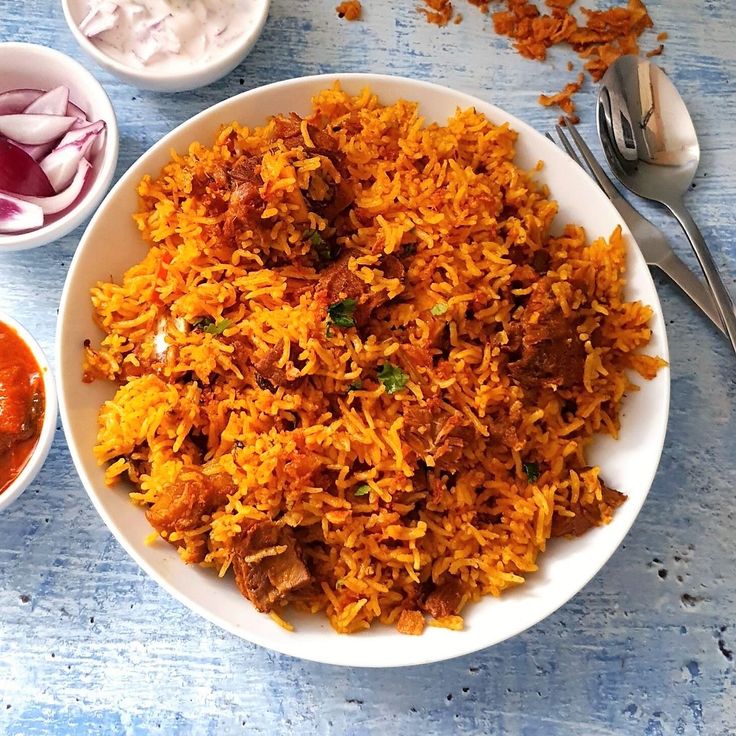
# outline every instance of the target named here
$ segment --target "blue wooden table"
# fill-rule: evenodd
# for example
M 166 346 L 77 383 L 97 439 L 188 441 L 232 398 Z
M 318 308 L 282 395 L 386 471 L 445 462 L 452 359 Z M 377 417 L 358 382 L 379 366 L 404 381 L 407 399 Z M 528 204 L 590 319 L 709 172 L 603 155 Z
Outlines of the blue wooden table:
M 61 429 L 37 482 L 0 519 L 0 734 L 357 734 L 642 734 L 735 734 L 736 725 L 736 362 L 726 344 L 666 281 L 657 278 L 671 343 L 672 403 L 665 453 L 648 502 L 624 544 L 594 581 L 561 610 L 531 630 L 492 649 L 439 665 L 391 671 L 346 670 L 299 661 L 244 643 L 197 618 L 146 577 L 117 544 L 92 507 L 72 467 Z M 238 92 L 292 76 L 335 71 L 389 72 L 440 82 L 486 98 L 545 131 L 556 117 L 536 104 L 538 92 L 559 90 L 572 75 L 565 68 L 568 55 L 554 52 L 546 66 L 523 60 L 490 31 L 490 20 L 459 0 L 464 22 L 442 29 L 427 25 L 415 9 L 416 0 L 365 0 L 365 22 L 349 24 L 337 19 L 333 0 L 274 0 L 266 30 L 249 58 L 225 79 L 200 91 L 167 95 L 138 91 L 93 68 L 113 100 L 122 130 L 119 174 L 164 133 L 209 105 Z M 647 0 L 658 30 L 670 33 L 663 61 L 691 108 L 701 139 L 702 165 L 689 202 L 731 287 L 736 275 L 736 3 L 732 0 Z M 53 356 L 56 310 L 67 267 L 81 235 L 81 228 L 59 242 L 32 252 L 0 255 L 0 306 L 22 320 Z M 0 0 L 0 39 L 45 43 L 86 62 L 66 27 L 59 2 Z M 589 84 L 579 96 L 582 131 L 592 142 L 594 88 Z M 692 262 L 685 240 L 662 211 L 644 208 L 671 235 L 681 254 Z

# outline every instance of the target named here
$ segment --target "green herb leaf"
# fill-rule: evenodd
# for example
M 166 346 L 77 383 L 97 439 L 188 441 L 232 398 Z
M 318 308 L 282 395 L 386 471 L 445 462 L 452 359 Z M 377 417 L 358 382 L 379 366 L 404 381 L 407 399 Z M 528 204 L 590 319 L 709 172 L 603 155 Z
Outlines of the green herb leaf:
M 431 308 L 431 314 L 434 316 L 440 316 L 446 313 L 448 309 L 448 305 L 444 302 L 440 302 L 436 304 Z
M 326 330 L 326 336 L 328 339 L 333 337 L 334 333 L 331 327 L 331 323 L 328 323 Z
M 358 380 L 349 384 L 348 388 L 348 392 L 353 391 L 361 390 L 363 388 L 363 384 L 362 380 Z
M 310 240 L 312 246 L 316 247 L 323 243 L 324 241 L 320 234 L 318 230 L 312 229 L 306 229 L 303 234 L 304 239 Z
M 354 495 L 357 496 L 363 496 L 369 494 L 370 490 L 370 486 L 367 484 L 361 484 L 356 490 Z
M 203 330 L 206 333 L 213 335 L 222 335 L 226 329 L 230 327 L 232 324 L 231 320 L 227 319 L 223 319 L 216 323 L 211 323 L 204 327 Z
M 355 325 L 355 321 L 353 315 L 358 302 L 355 299 L 347 298 L 328 306 L 328 324 L 343 328 L 348 328 Z
M 538 463 L 530 462 L 528 463 L 522 463 L 523 469 L 526 474 L 528 479 L 531 483 L 535 483 L 538 479 L 540 475 Z
M 402 371 L 400 367 L 394 365 L 389 363 L 384 363 L 378 374 L 378 378 L 384 386 L 388 394 L 390 395 L 402 390 L 406 385 L 409 379 L 408 375 Z
M 327 241 L 322 237 L 320 232 L 314 229 L 306 229 L 303 234 L 304 239 L 309 240 L 311 244 L 311 248 L 319 263 L 326 263 L 335 260 L 339 254 L 340 247 L 335 244 Z
M 198 330 L 204 330 L 208 327 L 214 324 L 214 320 L 210 317 L 204 317 L 192 323 L 192 328 Z

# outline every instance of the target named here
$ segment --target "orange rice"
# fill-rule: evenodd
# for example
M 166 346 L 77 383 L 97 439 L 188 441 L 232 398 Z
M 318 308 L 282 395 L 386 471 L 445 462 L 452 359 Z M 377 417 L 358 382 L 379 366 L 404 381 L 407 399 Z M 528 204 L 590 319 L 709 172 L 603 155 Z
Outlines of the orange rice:
M 338 632 L 358 632 L 378 621 L 418 633 L 424 590 L 450 576 L 463 584 L 462 606 L 521 584 L 537 569 L 557 518 L 588 512 L 603 524 L 613 515 L 597 468 L 587 466 L 586 448 L 597 433 L 617 436 L 621 398 L 635 388 L 628 369 L 652 379 L 662 361 L 639 352 L 650 340 L 651 308 L 623 297 L 625 250 L 620 231 L 590 240 L 580 227 L 570 223 L 558 237 L 550 234 L 558 206 L 514 161 L 516 134 L 506 125 L 497 126 L 473 109 L 458 110 L 446 124 L 426 124 L 411 101 L 384 105 L 368 90 L 352 98 L 336 86 L 314 97 L 312 122 L 330 133 L 345 156 L 355 194 L 348 234 L 337 238 L 352 254 L 348 268 L 388 302 L 375 311 L 365 329 L 328 329 L 310 288 L 320 275 L 304 263 L 304 222 L 297 220 L 294 196 L 327 161 L 311 152 L 309 141 L 291 148 L 272 138 L 273 122 L 251 129 L 234 122 L 223 127 L 212 143 L 192 143 L 187 153 L 174 155 L 157 178 L 146 176 L 139 185 L 140 211 L 135 218 L 147 250 L 120 280 L 96 284 L 91 295 L 96 318 L 106 334 L 100 345 L 86 347 L 86 375 L 118 382 L 115 397 L 101 406 L 95 454 L 111 486 L 124 479 L 132 501 L 146 509 L 168 487 L 195 473 L 227 475 L 236 490 L 195 528 L 166 536 L 187 562 L 196 561 L 227 578 L 235 541 L 252 522 L 270 518 L 293 528 L 315 582 L 291 593 L 285 603 L 326 616 Z M 533 286 L 515 284 L 519 258 L 530 259 L 542 249 L 550 255 L 545 274 L 560 310 L 577 324 L 577 338 L 584 349 L 584 378 L 576 387 L 533 392 L 514 382 L 503 347 Z M 244 153 L 262 155 L 261 178 L 268 238 L 247 227 L 225 242 L 222 212 L 211 210 L 200 182 Z M 418 462 L 433 468 L 432 447 L 418 459 L 410 413 L 434 398 L 466 426 L 461 466 L 432 493 L 419 482 Z M 232 339 L 248 338 L 256 356 L 283 340 L 282 364 L 302 381 L 295 387 L 268 391 L 234 363 Z M 447 324 L 448 352 L 439 362 L 417 360 L 434 319 Z M 406 386 L 391 394 L 377 377 L 378 365 L 398 364 L 407 376 Z M 405 283 L 389 278 L 377 266 L 384 255 L 407 253 Z M 432 624 L 461 630 L 462 620 L 455 610 Z M 310 210 L 308 227 L 327 236 L 330 224 Z M 222 327 L 220 335 L 194 329 L 203 316 Z M 145 367 L 163 351 L 165 358 L 157 372 Z M 273 618 L 282 623 L 289 615 L 278 607 Z

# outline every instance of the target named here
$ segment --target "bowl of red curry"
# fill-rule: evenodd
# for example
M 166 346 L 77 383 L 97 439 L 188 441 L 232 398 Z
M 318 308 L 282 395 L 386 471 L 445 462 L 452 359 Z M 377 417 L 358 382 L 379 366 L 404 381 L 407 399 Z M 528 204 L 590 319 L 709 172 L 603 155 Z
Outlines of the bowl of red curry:
M 56 390 L 50 368 L 41 348 L 24 327 L 8 315 L 0 311 L 0 512 L 10 505 L 29 486 L 44 464 L 54 436 L 57 414 Z

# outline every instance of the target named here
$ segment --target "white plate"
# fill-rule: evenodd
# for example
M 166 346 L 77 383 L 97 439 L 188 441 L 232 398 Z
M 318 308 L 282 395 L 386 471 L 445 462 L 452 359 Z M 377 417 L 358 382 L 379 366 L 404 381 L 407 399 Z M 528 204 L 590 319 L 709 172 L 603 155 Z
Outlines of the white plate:
M 628 243 L 627 297 L 644 301 L 654 307 L 652 352 L 668 359 L 665 329 L 658 297 L 647 267 L 618 213 L 583 171 L 554 145 L 526 124 L 482 100 L 432 84 L 387 76 L 354 74 L 307 77 L 255 89 L 215 105 L 174 130 L 139 159 L 112 190 L 90 224 L 72 261 L 61 301 L 58 332 L 61 415 L 74 462 L 93 504 L 119 541 L 145 571 L 188 607 L 230 632 L 268 648 L 314 661 L 353 666 L 399 666 L 439 661 L 482 649 L 508 638 L 537 623 L 563 605 L 597 573 L 620 544 L 638 514 L 655 475 L 665 437 L 669 400 L 669 372 L 666 368 L 625 400 L 621 439 L 599 438 L 592 451 L 593 459 L 602 465 L 607 483 L 628 493 L 630 499 L 617 511 L 611 525 L 593 530 L 576 541 L 558 540 L 540 559 L 541 569 L 522 586 L 498 599 L 487 598 L 465 610 L 466 630 L 458 632 L 429 627 L 421 637 L 403 636 L 391 628 L 377 625 L 368 632 L 350 636 L 336 634 L 323 616 L 288 616 L 297 626 L 296 634 L 284 631 L 242 597 L 231 580 L 220 580 L 210 571 L 183 565 L 173 547 L 161 542 L 149 547 L 143 542 L 151 530 L 141 510 L 130 503 L 124 487 L 107 488 L 92 455 L 100 403 L 114 395 L 114 387 L 104 381 L 85 386 L 81 381 L 82 343 L 86 337 L 94 341 L 101 334 L 93 322 L 88 290 L 98 280 L 119 279 L 125 269 L 142 259 L 147 249 L 130 217 L 137 210 L 136 185 L 144 174 L 156 175 L 169 160 L 171 148 L 184 152 L 193 140 L 209 143 L 220 125 L 236 120 L 249 125 L 262 124 L 270 113 L 308 113 L 310 97 L 339 79 L 347 91 L 355 93 L 368 84 L 386 104 L 401 98 L 418 101 L 426 120 L 444 122 L 457 108 L 474 106 L 496 124 L 507 122 L 519 133 L 516 163 L 530 169 L 540 159 L 547 163 L 539 179 L 548 184 L 560 207 L 559 221 L 582 224 L 590 236 L 608 235 L 620 224 Z

